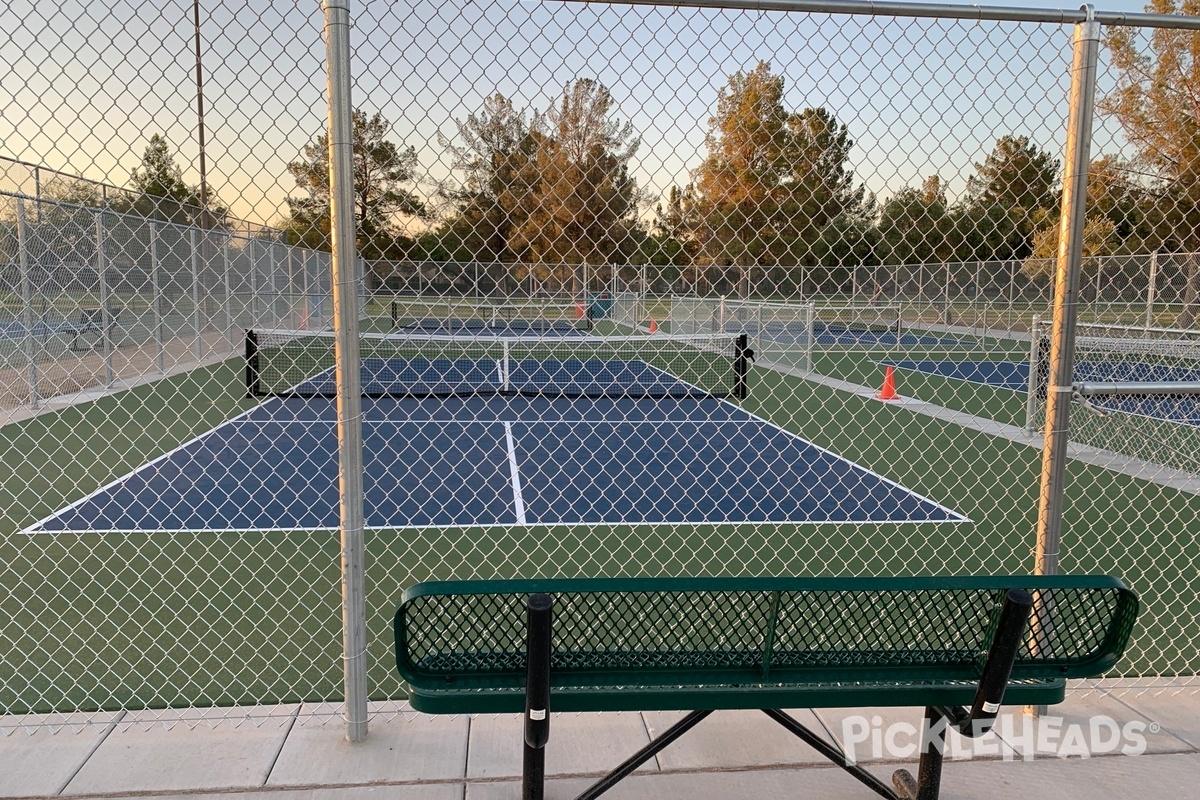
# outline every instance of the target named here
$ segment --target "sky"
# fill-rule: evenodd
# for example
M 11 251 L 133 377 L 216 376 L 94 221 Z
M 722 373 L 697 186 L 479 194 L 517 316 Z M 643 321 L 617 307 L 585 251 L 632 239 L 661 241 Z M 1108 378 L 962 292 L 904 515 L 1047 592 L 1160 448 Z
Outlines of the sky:
M 882 198 L 937 173 L 957 195 L 1000 135 L 1026 135 L 1058 157 L 1065 135 L 1072 26 L 686 9 L 520 0 L 411 0 L 405 3 L 352 1 L 353 104 L 392 122 L 392 139 L 417 151 L 419 192 L 427 195 L 453 177 L 445 142 L 491 93 L 500 92 L 531 113 L 549 107 L 569 83 L 583 76 L 601 81 L 617 99 L 616 117 L 630 121 L 642 140 L 631 167 L 641 189 L 656 200 L 673 185 L 684 185 L 705 154 L 704 141 L 720 90 L 732 74 L 766 60 L 785 80 L 785 103 L 790 110 L 824 106 L 846 125 L 855 143 L 850 162 L 859 181 Z M 125 186 L 152 133 L 163 133 L 174 148 L 188 183 L 199 183 L 191 0 L 65 0 L 52 4 L 16 0 L 0 7 L 0 60 L 9 76 L 0 88 L 0 154 Z M 278 222 L 295 187 L 286 167 L 321 132 L 326 120 L 323 15 L 317 0 L 200 0 L 209 186 L 235 216 L 265 223 Z M 1101 116 L 1096 121 L 1093 154 L 1121 152 L 1124 144 L 1115 121 Z M 1099 94 L 1110 91 L 1116 78 L 1102 53 Z M 1122 0 L 1102 10 L 1141 11 L 1141 4 Z M 1058 8 L 1059 4 L 1025 0 L 1024 6 Z M 0 190 L 21 190 L 1 181 Z

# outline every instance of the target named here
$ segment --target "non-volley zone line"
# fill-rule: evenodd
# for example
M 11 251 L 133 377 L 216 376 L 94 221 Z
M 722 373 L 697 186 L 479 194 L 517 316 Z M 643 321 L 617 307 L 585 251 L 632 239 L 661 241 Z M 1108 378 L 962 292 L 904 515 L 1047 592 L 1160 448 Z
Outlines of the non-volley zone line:
M 716 400 L 696 401 L 475 397 L 471 398 L 364 401 L 364 474 L 366 523 L 372 529 L 570 524 L 704 523 L 887 523 L 964 521 L 962 515 L 730 404 Z M 335 407 L 327 400 L 279 400 L 275 398 L 30 527 L 26 532 L 186 532 L 335 530 L 339 522 Z

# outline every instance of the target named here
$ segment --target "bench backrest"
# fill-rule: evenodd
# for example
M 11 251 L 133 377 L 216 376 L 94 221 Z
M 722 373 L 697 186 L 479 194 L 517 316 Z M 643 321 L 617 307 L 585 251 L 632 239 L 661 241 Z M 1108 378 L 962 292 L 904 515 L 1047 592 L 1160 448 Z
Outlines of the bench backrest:
M 752 578 L 613 579 L 437 582 L 415 585 L 405 592 L 394 619 L 398 669 L 411 686 L 432 689 L 522 688 L 525 680 L 526 599 L 531 593 L 546 592 L 554 598 L 551 674 L 555 683 L 588 683 L 598 686 L 922 681 L 977 681 L 1006 590 L 1019 587 L 1035 595 L 1033 618 L 1013 668 L 1012 680 L 1095 677 L 1110 669 L 1124 653 L 1138 611 L 1138 598 L 1117 579 L 1106 576 L 1027 576 L 828 579 Z

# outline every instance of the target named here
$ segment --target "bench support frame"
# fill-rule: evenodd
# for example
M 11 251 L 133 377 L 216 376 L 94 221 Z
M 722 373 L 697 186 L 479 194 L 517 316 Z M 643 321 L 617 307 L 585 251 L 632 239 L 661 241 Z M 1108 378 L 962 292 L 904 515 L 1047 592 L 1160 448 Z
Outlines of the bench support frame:
M 904 768 L 892 774 L 894 789 L 848 758 L 844 752 L 780 709 L 762 709 L 765 714 L 880 796 L 892 800 L 935 800 L 939 798 L 946 730 L 951 726 L 964 736 L 975 738 L 989 732 L 995 720 L 1032 610 L 1033 598 L 1024 590 L 1008 590 L 995 622 L 992 640 L 971 710 L 960 707 L 926 706 L 922 732 L 921 755 L 916 779 Z M 544 800 L 545 768 L 545 747 L 549 740 L 550 684 L 553 599 L 547 594 L 531 594 L 527 603 L 527 678 L 522 787 L 522 800 Z M 711 709 L 692 711 L 582 793 L 575 800 L 595 800 L 712 713 Z

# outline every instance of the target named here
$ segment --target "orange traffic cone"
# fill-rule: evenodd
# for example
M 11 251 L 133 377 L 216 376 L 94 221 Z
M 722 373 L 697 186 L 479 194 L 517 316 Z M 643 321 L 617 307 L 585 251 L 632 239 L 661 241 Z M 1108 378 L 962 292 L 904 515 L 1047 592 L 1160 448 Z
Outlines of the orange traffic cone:
M 649 322 L 649 332 L 653 333 L 657 332 L 658 328 L 656 321 L 652 317 Z
M 891 366 L 887 366 L 883 384 L 881 390 L 876 396 L 877 399 L 885 400 L 893 400 L 900 399 L 895 386 L 894 368 Z
M 584 307 L 582 303 L 575 303 L 575 319 L 583 319 L 584 315 Z

